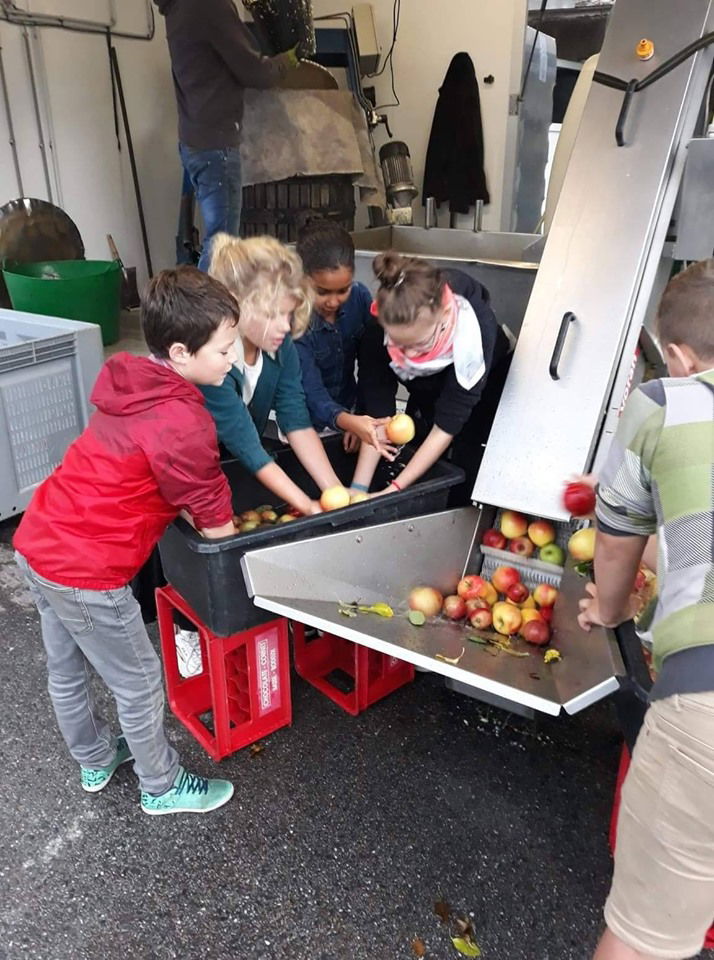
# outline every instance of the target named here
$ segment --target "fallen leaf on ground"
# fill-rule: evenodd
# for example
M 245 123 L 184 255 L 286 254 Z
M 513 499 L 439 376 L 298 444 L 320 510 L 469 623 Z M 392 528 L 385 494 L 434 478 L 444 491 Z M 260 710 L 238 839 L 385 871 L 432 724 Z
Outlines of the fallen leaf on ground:
M 558 661 L 562 659 L 561 653 L 556 649 L 553 648 L 548 650 L 544 654 L 544 661 L 546 664 L 554 661 Z
M 424 942 L 421 938 L 415 937 L 411 943 L 411 948 L 414 956 L 421 958 L 426 955 L 426 946 Z
M 426 623 L 426 618 L 423 612 L 414 610 L 410 610 L 408 614 L 408 619 L 411 624 L 415 626 L 422 626 Z
M 251 759 L 256 757 L 263 753 L 265 749 L 264 744 L 260 743 L 253 743 L 249 748 L 249 754 Z
M 465 651 L 465 647 L 462 647 L 462 650 L 459 656 L 455 658 L 451 658 L 439 653 L 435 654 L 435 658 L 443 662 L 453 665 L 457 665 L 460 661 L 464 655 Z
M 450 905 L 444 900 L 441 898 L 435 902 L 434 911 L 443 923 L 447 923 L 451 916 L 452 911 Z
M 478 946 L 472 941 L 465 938 L 457 937 L 452 939 L 452 945 L 463 955 L 469 957 L 481 957 L 481 952 Z

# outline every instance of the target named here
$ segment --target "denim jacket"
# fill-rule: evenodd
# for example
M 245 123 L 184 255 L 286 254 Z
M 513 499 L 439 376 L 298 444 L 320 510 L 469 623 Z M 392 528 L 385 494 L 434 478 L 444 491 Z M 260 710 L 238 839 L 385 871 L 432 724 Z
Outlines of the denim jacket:
M 341 412 L 353 410 L 358 400 L 358 386 L 355 374 L 356 359 L 360 341 L 368 319 L 372 298 L 368 289 L 362 283 L 354 283 L 349 297 L 338 313 L 335 324 L 327 323 L 317 312 L 313 313 L 308 329 L 302 337 L 295 342 L 300 360 L 303 386 L 308 408 L 314 427 L 319 430 L 326 428 L 336 429 L 335 419 Z

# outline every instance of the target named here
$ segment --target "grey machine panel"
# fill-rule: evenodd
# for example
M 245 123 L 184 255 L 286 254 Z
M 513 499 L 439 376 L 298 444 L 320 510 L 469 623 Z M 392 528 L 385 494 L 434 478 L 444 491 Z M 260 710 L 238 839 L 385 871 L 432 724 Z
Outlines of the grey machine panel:
M 711 48 L 684 62 L 664 78 L 634 95 L 625 128 L 625 146 L 616 146 L 615 129 L 624 93 L 594 82 L 590 92 L 519 337 L 513 363 L 473 493 L 474 502 L 504 505 L 530 513 L 565 519 L 559 495 L 563 478 L 590 468 L 601 433 L 605 408 L 619 405 L 620 398 L 611 398 L 613 385 L 623 365 L 630 365 L 650 300 L 686 154 L 707 83 L 712 57 Z M 597 69 L 625 79 L 643 77 L 698 36 L 714 28 L 711 0 L 681 0 L 677 3 L 631 0 L 614 5 Z M 643 34 L 654 40 L 656 56 L 645 64 L 637 60 L 633 50 Z M 560 328 L 567 330 L 555 376 L 549 373 Z
M 478 632 L 443 620 L 436 620 L 420 628 L 408 622 L 406 600 L 413 585 L 425 582 L 447 593 L 452 592 L 472 551 L 480 513 L 477 508 L 464 508 L 250 552 L 241 560 L 249 593 L 258 607 L 329 632 L 445 676 L 474 691 L 484 691 L 502 702 L 557 715 L 563 710 L 573 714 L 614 691 L 618 685 L 617 676 L 625 673 L 616 646 L 603 629 L 585 635 L 576 625 L 577 601 L 582 594 L 582 580 L 566 570 L 554 616 L 554 644 L 562 654 L 562 661 L 546 666 L 541 649 L 515 641 L 531 654 L 525 659 L 490 652 L 465 638 Z M 396 611 L 392 620 L 365 613 L 352 620 L 339 614 L 339 602 L 368 602 L 387 601 Z M 437 653 L 455 659 L 464 651 L 457 665 L 436 659 Z

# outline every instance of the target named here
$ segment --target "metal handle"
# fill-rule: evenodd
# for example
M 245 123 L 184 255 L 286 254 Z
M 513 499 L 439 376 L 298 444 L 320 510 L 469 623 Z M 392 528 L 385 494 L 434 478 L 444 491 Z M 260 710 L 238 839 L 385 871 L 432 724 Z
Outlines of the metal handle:
M 616 126 L 615 135 L 617 145 L 621 147 L 625 144 L 624 135 L 624 127 L 630 107 L 633 96 L 637 89 L 639 82 L 635 79 L 631 79 L 627 85 L 625 90 L 625 94 Z
M 567 335 L 570 328 L 570 324 L 576 320 L 576 316 L 572 312 L 568 311 L 563 316 L 552 354 L 549 367 L 549 372 L 552 379 L 557 380 L 561 378 L 558 370 L 558 366 L 564 346 Z

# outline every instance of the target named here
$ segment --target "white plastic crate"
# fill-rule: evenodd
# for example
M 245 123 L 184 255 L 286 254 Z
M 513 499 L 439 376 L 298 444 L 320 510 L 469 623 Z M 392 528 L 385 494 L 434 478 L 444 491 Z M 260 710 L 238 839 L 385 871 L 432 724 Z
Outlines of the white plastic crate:
M 24 510 L 36 488 L 60 462 L 68 446 L 86 426 L 90 411 L 88 398 L 103 361 L 101 331 L 97 325 L 0 308 L 0 521 Z

